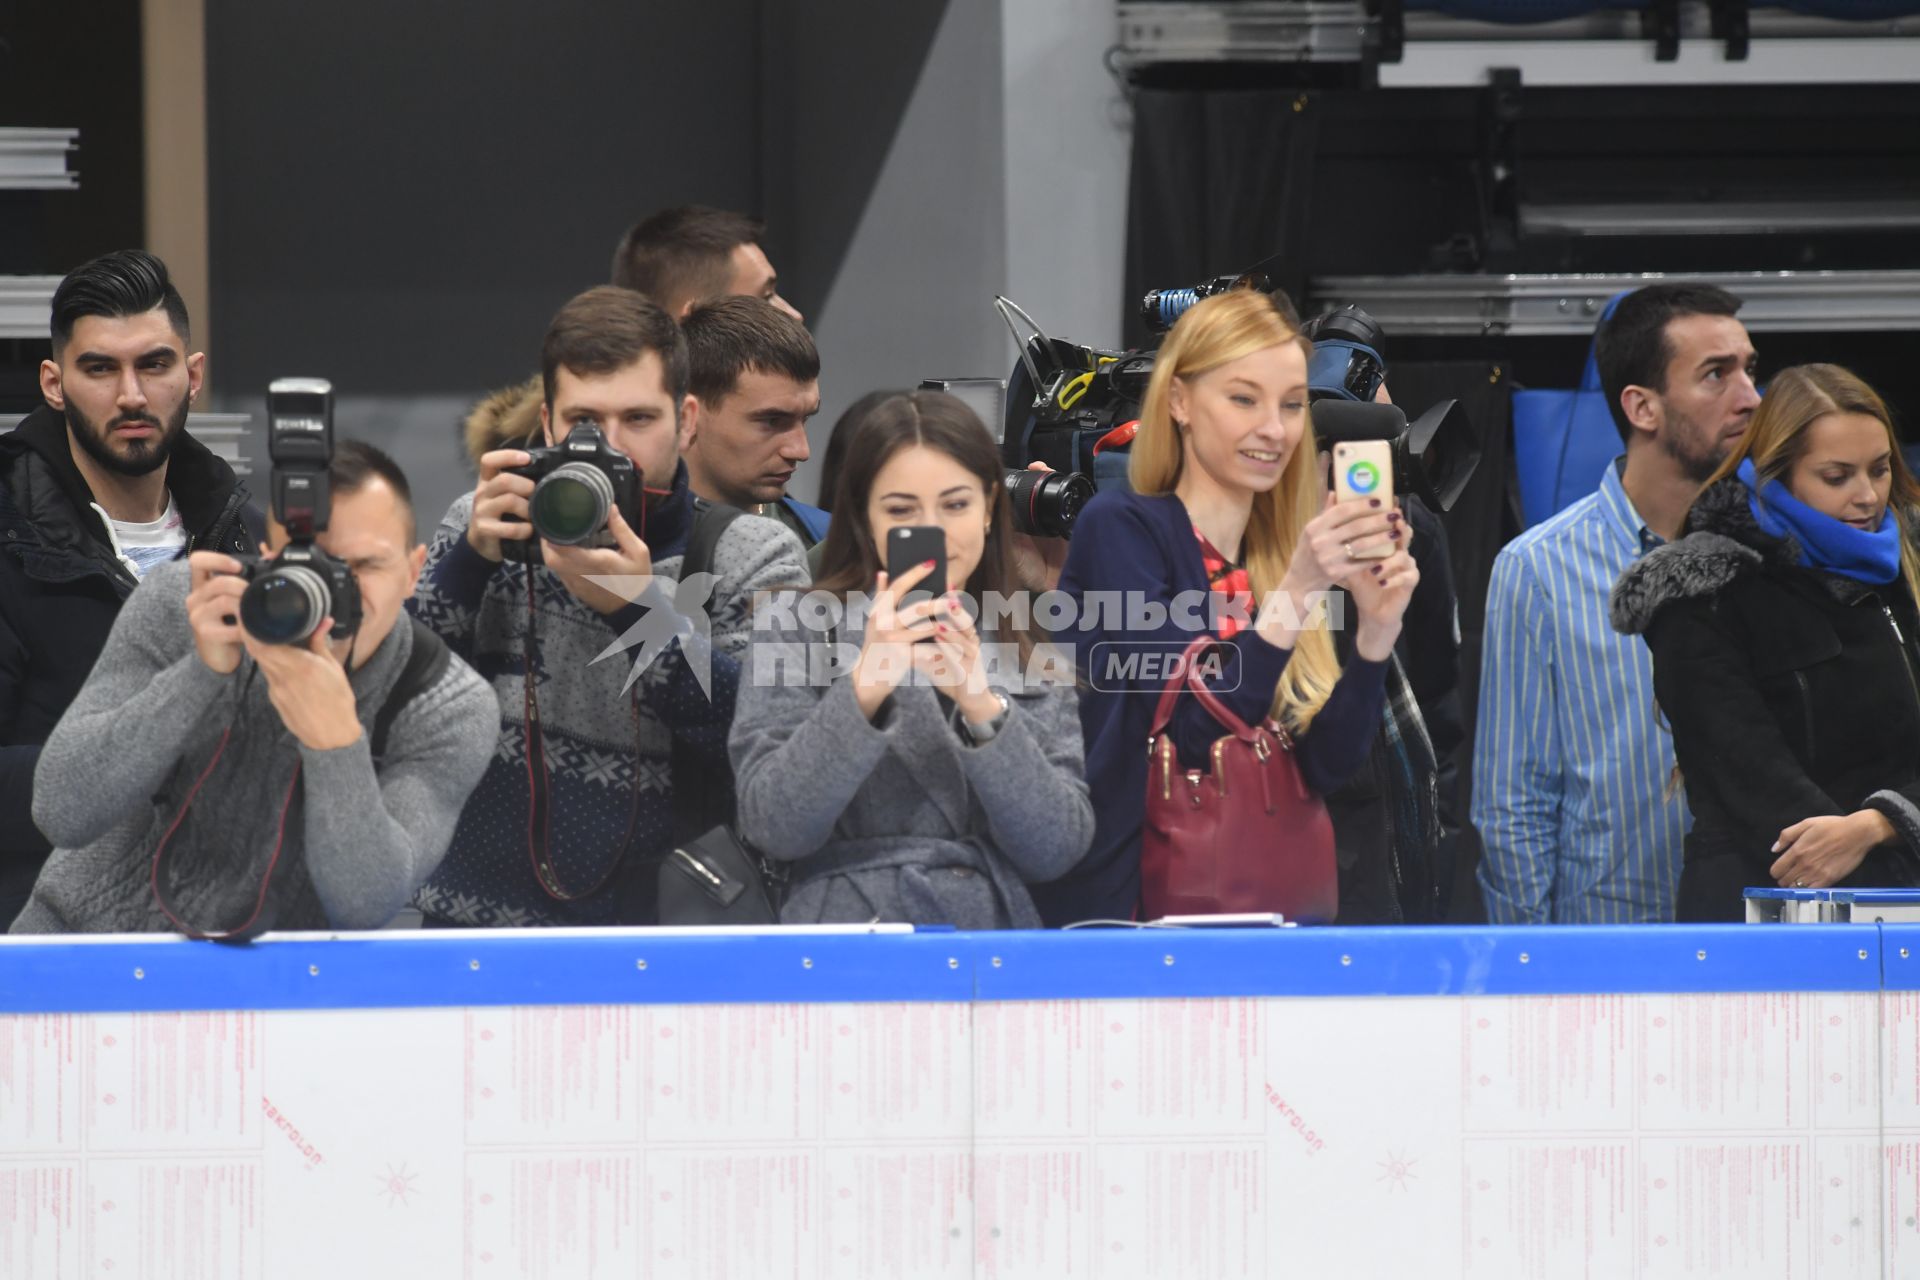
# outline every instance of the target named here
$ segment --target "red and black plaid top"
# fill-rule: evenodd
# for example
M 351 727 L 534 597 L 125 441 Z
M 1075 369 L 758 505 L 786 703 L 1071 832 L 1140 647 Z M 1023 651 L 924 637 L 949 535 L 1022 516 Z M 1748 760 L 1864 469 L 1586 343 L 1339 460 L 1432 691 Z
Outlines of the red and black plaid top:
M 1244 599 L 1246 616 L 1250 618 L 1254 616 L 1254 604 L 1248 572 L 1243 566 L 1231 564 L 1195 525 L 1194 533 L 1199 543 L 1210 588 L 1230 601 L 1237 597 Z M 1232 637 L 1245 625 L 1235 615 L 1223 612 L 1220 616 L 1219 633 L 1223 639 Z

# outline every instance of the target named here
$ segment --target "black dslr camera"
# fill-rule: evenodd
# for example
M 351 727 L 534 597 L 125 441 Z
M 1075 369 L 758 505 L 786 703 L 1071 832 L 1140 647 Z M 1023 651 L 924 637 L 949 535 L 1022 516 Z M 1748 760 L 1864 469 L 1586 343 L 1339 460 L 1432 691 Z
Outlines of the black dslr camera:
M 328 528 L 330 513 L 330 466 L 333 454 L 332 387 L 322 379 L 292 378 L 275 380 L 268 389 L 268 450 L 272 465 L 271 500 L 275 520 L 286 530 L 290 541 L 272 558 L 241 556 L 241 575 L 249 581 L 238 610 L 242 627 L 262 643 L 304 644 L 327 618 L 333 619 L 329 639 L 342 640 L 355 634 L 362 622 L 362 603 L 357 581 L 348 566 L 319 547 L 314 540 Z
M 615 541 L 607 527 L 610 515 L 616 508 L 637 534 L 643 531 L 642 477 L 632 461 L 608 443 L 599 428 L 583 425 L 574 427 L 559 445 L 527 449 L 531 462 L 509 472 L 537 481 L 528 506 L 534 537 L 502 541 L 502 554 L 506 560 L 538 564 L 544 562 L 541 538 L 558 545 L 614 546 Z
M 1321 448 L 1342 442 L 1385 440 L 1391 448 L 1394 493 L 1415 493 L 1435 512 L 1449 511 L 1477 468 L 1481 450 L 1467 415 L 1456 399 L 1438 402 L 1410 424 L 1404 412 L 1394 405 L 1373 402 L 1386 376 L 1384 331 L 1374 318 L 1354 304 L 1317 316 L 1303 326 L 1314 347 L 1308 376 L 1313 430 Z

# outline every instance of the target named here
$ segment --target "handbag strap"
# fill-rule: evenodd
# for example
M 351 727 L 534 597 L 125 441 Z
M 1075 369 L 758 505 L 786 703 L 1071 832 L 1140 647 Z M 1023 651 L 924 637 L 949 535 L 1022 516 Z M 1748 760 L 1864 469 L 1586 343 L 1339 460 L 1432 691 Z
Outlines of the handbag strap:
M 1223 728 L 1242 741 L 1251 744 L 1262 735 L 1259 729 L 1249 725 L 1224 705 L 1200 675 L 1199 655 L 1222 642 L 1217 636 L 1206 634 L 1195 638 L 1182 653 L 1177 671 L 1168 681 L 1158 702 L 1149 735 L 1150 740 L 1158 737 L 1170 723 L 1177 698 L 1184 688 L 1194 694 L 1206 710 Z

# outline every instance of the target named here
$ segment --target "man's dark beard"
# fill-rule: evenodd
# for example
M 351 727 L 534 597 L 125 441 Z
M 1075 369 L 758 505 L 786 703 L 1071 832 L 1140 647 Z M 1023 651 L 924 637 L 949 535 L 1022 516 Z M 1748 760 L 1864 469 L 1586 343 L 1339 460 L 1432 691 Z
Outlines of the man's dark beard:
M 1715 439 L 1725 441 L 1717 446 L 1710 444 L 1704 452 L 1695 450 L 1692 446 L 1703 434 L 1692 421 L 1677 414 L 1670 408 L 1668 412 L 1668 428 L 1683 427 L 1684 431 L 1669 430 L 1663 434 L 1661 442 L 1665 453 L 1679 465 L 1689 481 L 1703 486 L 1712 476 L 1731 451 L 1734 442 L 1721 436 Z
M 66 407 L 65 415 L 71 435 L 94 461 L 109 472 L 126 477 L 140 477 L 150 474 L 166 463 L 187 419 L 190 401 L 183 400 L 173 419 L 163 426 L 158 418 L 146 413 L 116 415 L 104 430 L 94 424 L 70 402 Z M 128 440 L 123 443 L 124 452 L 116 451 L 109 441 L 110 434 L 116 427 L 138 422 L 161 429 L 152 440 Z

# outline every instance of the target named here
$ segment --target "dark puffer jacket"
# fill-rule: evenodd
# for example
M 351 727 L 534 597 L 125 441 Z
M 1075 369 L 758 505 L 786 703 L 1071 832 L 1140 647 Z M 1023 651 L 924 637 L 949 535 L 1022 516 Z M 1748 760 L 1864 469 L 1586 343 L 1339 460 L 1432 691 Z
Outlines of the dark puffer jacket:
M 33 781 L 40 748 L 90 673 L 122 604 L 138 583 L 131 569 L 116 555 L 105 521 L 71 455 L 64 417 L 43 405 L 0 439 L 0 929 L 18 912 L 51 848 L 30 817 Z M 175 444 L 168 465 L 168 485 L 190 536 L 190 548 L 242 552 L 254 549 L 260 536 L 259 520 L 247 506 L 248 494 L 226 462 L 184 433 Z
M 1687 536 L 1642 558 L 1621 577 L 1612 597 L 1612 623 L 1624 634 L 1643 634 L 1652 653 L 1656 696 L 1671 730 L 1694 824 L 1687 838 L 1677 907 L 1680 920 L 1740 919 L 1746 886 L 1771 886 L 1772 846 L 1783 829 L 1809 817 L 1876 809 L 1889 817 L 1900 843 L 1875 849 L 1843 884 L 1849 887 L 1908 886 L 1920 878 L 1920 615 L 1900 581 L 1883 588 L 1801 566 L 1797 544 L 1763 534 L 1750 512 L 1746 486 L 1730 479 L 1707 489 L 1693 507 Z

